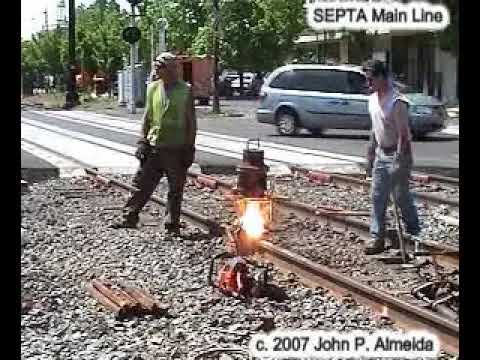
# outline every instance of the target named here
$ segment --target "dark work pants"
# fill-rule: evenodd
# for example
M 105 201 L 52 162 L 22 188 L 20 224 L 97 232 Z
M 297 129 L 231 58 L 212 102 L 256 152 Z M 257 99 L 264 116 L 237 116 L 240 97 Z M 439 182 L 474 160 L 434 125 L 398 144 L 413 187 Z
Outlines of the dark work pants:
M 167 175 L 169 189 L 168 194 L 167 209 L 167 213 L 170 217 L 169 221 L 175 225 L 179 224 L 184 185 L 186 180 L 186 176 L 187 170 L 190 165 L 188 162 L 185 149 L 181 148 L 163 148 L 159 149 L 154 149 L 141 166 L 134 179 L 135 185 L 139 190 L 134 192 L 126 204 L 127 216 L 136 215 L 140 212 L 147 202 L 163 176 Z

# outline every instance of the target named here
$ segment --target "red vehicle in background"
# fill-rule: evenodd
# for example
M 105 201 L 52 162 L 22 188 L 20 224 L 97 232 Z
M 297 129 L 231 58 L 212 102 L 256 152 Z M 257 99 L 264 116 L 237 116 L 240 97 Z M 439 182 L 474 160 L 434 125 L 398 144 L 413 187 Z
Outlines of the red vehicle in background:
M 191 85 L 193 90 L 194 98 L 198 100 L 200 105 L 208 105 L 210 96 L 213 95 L 214 58 L 210 55 L 198 56 L 177 55 L 177 65 L 180 77 Z

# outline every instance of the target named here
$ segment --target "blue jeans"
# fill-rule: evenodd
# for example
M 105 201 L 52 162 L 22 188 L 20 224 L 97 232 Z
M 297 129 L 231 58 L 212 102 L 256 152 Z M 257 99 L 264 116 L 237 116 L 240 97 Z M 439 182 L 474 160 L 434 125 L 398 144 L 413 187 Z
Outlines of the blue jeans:
M 385 214 L 391 191 L 393 191 L 397 203 L 400 209 L 403 220 L 406 226 L 406 232 L 412 235 L 417 235 L 420 231 L 419 221 L 416 207 L 414 203 L 412 195 L 409 190 L 409 180 L 412 162 L 411 157 L 401 163 L 399 168 L 394 173 L 393 164 L 393 156 L 388 156 L 378 149 L 376 156 L 372 174 L 373 178 L 371 195 L 373 204 L 371 214 L 370 237 L 375 240 L 383 241 L 385 229 Z

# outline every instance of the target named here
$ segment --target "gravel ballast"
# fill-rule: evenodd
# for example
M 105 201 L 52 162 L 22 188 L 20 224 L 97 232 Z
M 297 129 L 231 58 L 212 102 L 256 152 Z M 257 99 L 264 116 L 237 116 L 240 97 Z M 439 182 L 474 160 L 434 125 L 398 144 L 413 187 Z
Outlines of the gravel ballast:
M 23 359 L 188 359 L 195 354 L 211 347 L 238 347 L 246 349 L 250 335 L 261 325 L 264 317 L 273 316 L 277 328 L 330 329 L 366 329 L 391 328 L 391 321 L 374 316 L 369 309 L 336 299 L 324 289 L 309 289 L 290 277 L 277 273 L 273 276 L 291 298 L 286 303 L 276 303 L 267 299 L 255 299 L 249 305 L 220 294 L 206 285 L 207 268 L 211 257 L 222 249 L 223 239 L 210 238 L 197 229 L 187 226 L 181 237 L 169 237 L 157 226 L 143 226 L 138 230 L 113 230 L 108 227 L 118 215 L 126 194 L 105 188 L 91 189 L 90 182 L 76 179 L 59 179 L 31 185 L 31 193 L 22 196 L 22 226 L 24 233 L 21 258 L 22 298 L 21 345 Z M 170 316 L 166 318 L 138 318 L 126 321 L 117 321 L 85 291 L 86 283 L 95 278 L 124 282 L 144 288 L 161 301 L 170 305 Z M 164 210 L 151 205 L 142 214 L 143 219 L 157 219 L 156 214 Z

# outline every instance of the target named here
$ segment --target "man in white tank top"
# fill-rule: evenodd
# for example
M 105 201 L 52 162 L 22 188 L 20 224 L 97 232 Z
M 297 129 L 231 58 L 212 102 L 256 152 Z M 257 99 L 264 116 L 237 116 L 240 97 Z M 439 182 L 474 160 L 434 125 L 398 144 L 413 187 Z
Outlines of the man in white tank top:
M 366 245 L 365 251 L 367 255 L 378 254 L 384 250 L 385 214 L 390 193 L 392 191 L 401 210 L 403 220 L 406 226 L 406 231 L 412 235 L 417 235 L 420 231 L 418 216 L 409 187 L 409 180 L 412 164 L 411 136 L 408 119 L 408 104 L 405 98 L 394 89 L 386 66 L 381 61 L 375 61 L 367 66 L 366 70 L 373 92 L 370 96 L 368 107 L 372 123 L 371 139 L 368 151 L 368 160 L 372 167 L 372 207 L 370 231 L 370 240 Z

